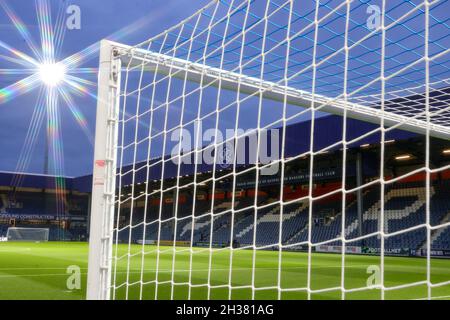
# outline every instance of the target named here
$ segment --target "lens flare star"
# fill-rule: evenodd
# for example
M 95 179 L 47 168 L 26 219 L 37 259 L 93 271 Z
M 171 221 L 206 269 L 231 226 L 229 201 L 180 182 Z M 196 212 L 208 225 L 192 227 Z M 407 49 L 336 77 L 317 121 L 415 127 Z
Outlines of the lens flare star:
M 41 80 L 48 86 L 53 87 L 59 84 L 64 80 L 66 72 L 65 67 L 63 64 L 57 63 L 45 63 L 39 66 L 39 75 Z
M 72 96 L 92 98 L 96 100 L 96 82 L 97 68 L 89 68 L 83 65 L 98 55 L 99 43 L 95 43 L 76 53 L 64 58 L 60 54 L 67 31 L 65 13 L 66 15 L 67 3 L 63 1 L 58 2 L 60 6 L 52 11 L 49 0 L 35 0 L 37 22 L 40 41 L 40 47 L 35 40 L 28 26 L 36 24 L 26 24 L 16 13 L 6 0 L 0 0 L 0 10 L 3 10 L 28 48 L 30 52 L 24 52 L 15 48 L 0 39 L 0 59 L 13 67 L 0 70 L 0 76 L 4 82 L 9 77 L 14 80 L 4 88 L 0 88 L 0 107 L 23 95 L 35 91 L 36 101 L 31 120 L 15 170 L 18 174 L 14 178 L 10 186 L 17 188 L 21 186 L 23 177 L 20 173 L 27 171 L 33 157 L 34 150 L 41 129 L 45 124 L 47 140 L 45 153 L 46 157 L 44 173 L 55 176 L 55 186 L 57 198 L 57 214 L 65 214 L 65 199 L 64 164 L 63 141 L 61 129 L 61 113 L 67 110 L 80 128 L 89 143 L 93 146 L 93 135 L 84 114 L 78 106 Z M 144 16 L 139 20 L 111 35 L 106 38 L 116 41 L 140 29 L 149 22 L 148 16 Z

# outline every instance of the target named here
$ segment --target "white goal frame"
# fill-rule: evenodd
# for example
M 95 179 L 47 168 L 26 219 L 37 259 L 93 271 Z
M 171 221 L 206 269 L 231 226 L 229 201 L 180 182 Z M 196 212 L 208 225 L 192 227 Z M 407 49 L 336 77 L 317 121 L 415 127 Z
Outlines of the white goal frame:
M 135 67 L 145 66 L 145 71 L 156 71 L 165 75 L 170 74 L 189 81 L 209 83 L 216 86 L 220 85 L 220 89 L 237 90 L 239 85 L 239 90 L 250 95 L 263 93 L 263 98 L 283 102 L 287 96 L 287 103 L 305 108 L 311 108 L 338 115 L 346 113 L 347 117 L 372 123 L 400 129 L 450 141 L 450 127 L 424 121 L 421 114 L 411 117 L 402 116 L 390 111 L 382 110 L 348 102 L 342 99 L 334 99 L 316 94 L 313 96 L 307 92 L 235 73 L 172 57 L 109 41 L 103 40 L 101 44 L 96 128 L 95 151 L 89 245 L 89 258 L 87 299 L 93 300 L 102 299 L 110 299 L 110 290 L 112 259 L 114 214 L 117 161 L 116 157 L 118 138 L 118 119 L 120 104 L 120 79 L 122 66 Z
M 432 176 L 450 168 L 444 161 L 434 168 L 430 146 L 435 140 L 450 141 L 450 126 L 448 90 L 450 86 L 449 49 L 438 36 L 450 36 L 450 29 L 443 20 L 432 15 L 444 1 L 434 0 L 399 7 L 386 0 L 380 1 L 378 22 L 372 25 L 365 15 L 365 1 L 345 0 L 330 4 L 317 0 L 304 13 L 294 0 L 270 0 L 258 2 L 262 7 L 251 6 L 257 1 L 247 0 L 211 1 L 208 5 L 161 34 L 134 46 L 103 40 L 100 45 L 100 55 L 92 198 L 90 222 L 87 300 L 115 299 L 118 291 L 123 289 L 128 300 L 130 287 L 139 286 L 139 298 L 143 299 L 143 287 L 155 284 L 154 297 L 158 298 L 158 285 L 170 284 L 172 299 L 176 285 L 189 286 L 188 299 L 194 286 L 207 287 L 209 299 L 212 288 L 228 288 L 229 300 L 234 289 L 251 289 L 253 299 L 257 290 L 277 290 L 278 300 L 286 290 L 303 291 L 310 300 L 312 294 L 339 290 L 344 300 L 347 293 L 365 290 L 370 287 L 346 288 L 346 245 L 375 235 L 380 241 L 380 283 L 375 286 L 385 300 L 385 292 L 420 285 L 427 285 L 427 297 L 431 299 L 431 289 L 450 282 L 433 283 L 431 276 L 431 232 L 450 225 L 442 219 L 439 225 L 431 223 Z M 266 126 L 281 126 L 281 159 L 272 161 L 281 164 L 279 198 L 262 206 L 258 205 L 259 170 L 263 166 L 257 161 L 242 172 L 255 170 L 255 200 L 244 204 L 252 213 L 253 243 L 243 249 L 253 249 L 251 285 L 233 285 L 232 278 L 234 248 L 234 226 L 236 207 L 237 164 L 233 162 L 233 171 L 225 176 L 217 175 L 217 150 L 223 142 L 214 137 L 214 164 L 210 170 L 212 185 L 210 211 L 198 217 L 196 211 L 197 175 L 202 174 L 195 163 L 194 172 L 183 175 L 193 183 L 181 185 L 181 164 L 177 164 L 176 185 L 165 189 L 166 174 L 172 174 L 165 167 L 167 132 L 193 125 L 207 117 L 215 118 L 215 133 L 223 129 L 219 125 L 224 110 L 236 106 L 235 121 L 229 121 L 236 131 L 241 123 L 241 105 L 259 108 L 248 121 L 257 120 L 256 135 L 262 133 L 263 112 L 267 99 L 270 107 L 282 105 L 282 115 L 273 115 L 278 120 Z M 422 246 L 426 253 L 426 280 L 389 287 L 385 286 L 385 239 L 426 228 L 426 241 Z M 393 232 L 386 227 L 385 204 L 387 186 L 422 172 L 426 175 L 424 205 L 425 222 Z M 231 228 L 229 240 L 230 260 L 228 284 L 211 284 L 214 219 L 225 212 L 215 213 L 216 181 L 233 177 L 230 208 Z M 279 206 L 278 240 L 270 239 L 270 247 L 278 249 L 278 276 L 273 286 L 261 288 L 255 283 L 257 242 L 258 210 L 273 205 Z M 386 134 L 397 129 L 421 135 L 425 139 L 424 150 L 418 157 L 408 154 L 407 158 L 417 158 L 418 168 L 398 175 L 385 169 L 386 161 L 397 160 L 401 155 L 385 155 Z M 312 248 L 334 242 L 341 243 L 341 284 L 332 288 L 312 289 Z M 313 203 L 334 193 L 342 195 L 340 232 L 332 239 L 313 241 Z M 325 195 L 316 196 L 314 192 L 315 156 L 335 150 L 342 153 L 340 188 Z M 134 228 L 143 227 L 142 244 L 147 240 L 146 227 L 158 226 L 155 278 L 144 282 L 146 250 L 141 246 L 140 279 L 131 274 L 131 259 L 140 254 L 131 254 Z M 282 251 L 299 245 L 308 247 L 307 281 L 301 288 L 284 288 L 281 281 Z M 209 218 L 209 269 L 207 283 L 197 284 L 192 283 L 192 263 L 195 219 Z M 283 239 L 284 206 L 298 201 L 307 201 L 307 239 L 286 244 Z M 284 196 L 286 162 L 304 158 L 309 185 L 307 195 L 287 202 Z M 186 218 L 191 230 L 189 279 L 180 283 L 175 281 L 175 270 L 178 220 Z M 378 164 L 374 164 L 374 178 L 363 182 L 362 152 L 357 149 L 355 178 L 347 188 L 349 152 L 353 152 L 366 137 L 370 147 L 380 147 Z M 316 121 L 323 113 L 336 115 L 343 120 L 341 138 L 316 151 Z M 378 229 L 370 234 L 361 234 L 364 220 L 363 188 L 379 185 Z M 162 223 L 175 224 L 173 235 L 171 280 L 162 281 L 159 276 L 160 248 Z M 311 121 L 307 141 L 300 154 L 285 155 L 287 126 L 305 118 Z M 358 237 L 346 238 L 346 195 L 357 192 Z M 179 218 L 177 197 L 185 186 L 194 188 L 192 215 Z M 154 161 L 161 162 L 161 176 L 151 180 L 160 186 L 153 190 L 139 190 L 138 171 L 146 167 L 146 188 L 150 186 L 150 169 Z M 357 131 L 358 138 L 350 138 L 353 134 L 348 118 L 374 125 L 370 132 Z M 164 195 L 174 190 L 172 218 L 163 218 Z M 148 223 L 149 198 L 159 200 L 159 217 Z M 180 109 L 179 125 L 168 129 L 169 106 Z M 165 112 L 164 128 L 154 129 L 153 119 L 159 115 L 158 108 Z M 126 235 L 127 253 L 118 255 L 119 232 Z M 118 262 L 126 264 L 126 281 L 116 278 Z M 178 151 L 177 159 L 200 152 L 196 147 Z M 138 159 L 137 149 L 147 147 L 146 163 Z M 164 138 L 161 154 L 151 148 L 158 148 L 158 133 Z M 198 116 L 184 124 L 185 111 Z M 135 131 L 127 137 L 129 119 Z M 138 128 L 142 119 L 147 130 L 142 133 Z M 133 83 L 132 72 L 140 76 L 137 84 Z M 177 81 L 183 82 L 183 86 L 171 87 Z M 139 207 L 134 202 L 145 196 Z M 129 186 L 132 190 L 126 195 L 122 194 Z M 231 139 L 238 140 L 242 136 L 235 134 Z M 214 107 L 204 118 L 202 113 Z M 400 150 L 402 139 L 394 148 Z M 380 139 L 368 136 L 380 134 Z M 144 122 L 150 116 L 150 125 Z M 261 147 L 258 136 L 258 154 Z

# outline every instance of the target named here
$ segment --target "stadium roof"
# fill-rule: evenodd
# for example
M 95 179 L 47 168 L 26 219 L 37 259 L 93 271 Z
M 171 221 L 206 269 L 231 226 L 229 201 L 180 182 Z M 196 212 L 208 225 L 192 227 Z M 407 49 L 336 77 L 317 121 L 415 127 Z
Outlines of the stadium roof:
M 333 146 L 329 151 L 338 150 L 344 146 L 339 142 L 342 140 L 343 124 L 342 117 L 331 115 L 314 120 L 316 128 L 323 128 L 323 130 L 315 130 L 314 143 L 314 152 L 321 151 L 328 147 Z M 286 127 L 285 159 L 307 153 L 310 149 L 311 120 L 290 125 Z M 379 126 L 353 119 L 347 119 L 347 141 L 350 141 L 370 132 L 376 131 L 348 146 L 348 148 L 358 147 L 365 144 L 379 144 L 381 140 L 381 135 L 379 130 Z M 209 165 L 204 163 L 198 164 L 197 168 L 192 164 L 182 164 L 178 174 L 178 166 L 168 155 L 164 159 L 164 179 L 170 179 L 179 176 L 186 176 L 193 175 L 196 169 L 198 174 L 212 171 L 214 165 Z M 122 176 L 122 181 L 125 185 L 133 183 L 132 178 L 133 178 L 132 171 L 136 172 L 134 179 L 134 183 L 143 182 L 147 180 L 147 174 L 146 161 L 137 164 L 133 167 L 132 165 L 124 166 L 121 172 Z M 149 176 L 149 180 L 160 180 L 162 175 L 162 170 L 163 158 L 149 160 L 150 169 Z M 418 136 L 417 134 L 412 133 L 400 130 L 393 130 L 386 133 L 385 140 L 403 140 Z M 246 143 L 246 163 L 239 166 L 250 165 L 249 149 L 250 143 Z M 280 140 L 279 145 L 281 149 L 282 132 L 278 135 Z M 269 139 L 267 148 L 270 150 L 270 145 L 274 142 Z
M 314 153 L 326 149 L 330 151 L 341 149 L 344 131 L 343 117 L 335 115 L 329 115 L 315 119 L 314 142 Z M 346 125 L 346 135 L 347 147 L 351 149 L 367 144 L 379 144 L 381 140 L 380 126 L 362 121 L 348 118 Z M 310 148 L 311 136 L 311 120 L 308 120 L 286 126 L 285 158 L 293 157 L 308 152 Z M 16 185 L 27 188 L 55 188 L 55 176 L 20 173 L 0 172 L 0 186 L 11 186 Z M 148 180 L 160 180 L 162 175 L 162 165 L 164 160 L 164 179 L 174 178 L 178 176 L 178 165 L 171 161 L 169 155 L 163 158 L 157 158 L 149 161 L 150 169 L 148 175 Z M 399 97 L 386 102 L 389 108 L 395 108 L 399 110 L 423 109 L 425 98 L 424 94 L 417 93 L 409 96 Z M 136 163 L 135 167 L 128 165 L 123 167 L 121 172 L 123 176 L 122 181 L 125 185 L 133 183 L 132 176 L 135 171 L 134 183 L 139 183 L 147 180 L 147 161 Z M 66 189 L 90 193 L 92 185 L 92 174 L 80 177 L 65 177 Z M 444 87 L 430 92 L 430 108 L 441 109 L 450 102 L 450 87 Z M 385 140 L 404 140 L 419 136 L 418 134 L 396 129 L 388 129 L 385 134 Z M 187 165 L 182 164 L 180 168 L 180 176 L 193 175 L 196 169 L 198 173 L 204 173 L 212 170 L 212 166 L 202 163 L 196 167 L 192 164 Z M 249 161 L 249 144 L 246 142 L 246 165 Z M 281 149 L 282 132 L 279 134 L 279 145 Z M 268 150 L 273 141 L 268 141 Z M 441 113 L 439 117 L 447 116 Z
M 13 186 L 24 188 L 45 189 L 55 189 L 56 187 L 57 176 L 38 174 L 27 173 L 5 172 L 0 172 L 0 186 L 6 186 L 10 187 Z M 66 188 L 70 190 L 73 189 L 73 181 L 76 180 L 72 177 L 65 177 L 65 184 Z

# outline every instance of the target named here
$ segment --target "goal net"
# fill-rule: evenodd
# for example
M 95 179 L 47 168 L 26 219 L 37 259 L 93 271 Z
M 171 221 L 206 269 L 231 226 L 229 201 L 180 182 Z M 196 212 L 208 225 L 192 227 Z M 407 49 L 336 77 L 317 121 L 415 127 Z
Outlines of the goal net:
M 192 16 L 159 35 L 134 46 L 102 41 L 101 50 L 91 219 L 88 299 L 391 299 L 428 299 L 449 294 L 450 275 L 441 269 L 446 262 L 433 257 L 448 255 L 450 208 L 448 204 L 450 137 L 449 99 L 450 83 L 448 1 L 324 0 L 309 1 L 291 0 L 215 0 Z M 417 256 L 405 261 L 403 256 Z
M 35 242 L 47 242 L 49 239 L 49 228 L 28 228 L 12 227 L 8 228 L 6 237 L 7 241 L 12 241 Z

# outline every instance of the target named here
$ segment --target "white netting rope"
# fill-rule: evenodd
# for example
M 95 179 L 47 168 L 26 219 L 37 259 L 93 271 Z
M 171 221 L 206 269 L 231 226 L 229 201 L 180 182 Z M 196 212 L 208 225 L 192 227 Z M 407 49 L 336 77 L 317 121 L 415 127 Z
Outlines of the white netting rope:
M 112 290 L 114 299 L 121 289 L 125 289 L 124 298 L 130 298 L 129 291 L 139 287 L 137 298 L 148 298 L 147 287 L 153 290 L 152 298 L 159 298 L 162 286 L 170 285 L 169 298 L 175 298 L 176 287 L 187 286 L 190 299 L 194 288 L 206 288 L 206 298 L 212 298 L 211 289 L 228 288 L 228 299 L 232 298 L 232 290 L 251 289 L 251 298 L 256 298 L 258 291 L 276 290 L 280 300 L 285 292 L 306 292 L 309 299 L 314 294 L 339 291 L 344 300 L 347 293 L 362 291 L 369 287 L 346 288 L 346 245 L 378 235 L 380 243 L 381 284 L 375 287 L 381 290 L 381 298 L 388 291 L 423 285 L 427 286 L 430 299 L 432 288 L 447 285 L 450 281 L 431 283 L 431 231 L 450 226 L 448 222 L 431 225 L 431 175 L 448 170 L 449 166 L 430 168 L 430 125 L 447 126 L 450 106 L 446 95 L 449 76 L 447 59 L 448 49 L 429 52 L 430 28 L 446 25 L 435 18 L 430 19 L 430 9 L 441 1 L 422 1 L 407 7 L 395 18 L 384 0 L 381 8 L 380 25 L 357 39 L 353 38 L 354 25 L 353 11 L 364 5 L 365 1 L 315 1 L 310 16 L 301 16 L 298 1 L 214 1 L 195 15 L 159 36 L 121 53 L 125 72 L 121 105 L 118 181 Z M 238 154 L 234 153 L 232 169 L 224 173 L 218 170 L 218 152 L 214 152 L 212 167 L 207 171 L 211 177 L 198 180 L 203 171 L 195 160 L 191 182 L 182 183 L 183 168 L 180 162 L 176 165 L 175 176 L 169 177 L 169 163 L 187 156 L 197 159 L 205 149 L 199 140 L 200 132 L 194 132 L 194 146 L 191 151 L 182 150 L 180 142 L 175 154 L 169 155 L 170 147 L 169 135 L 180 129 L 177 141 L 183 141 L 182 130 L 212 118 L 214 132 L 213 149 L 252 135 L 257 135 L 257 154 L 261 153 L 261 132 L 276 127 L 282 128 L 281 157 L 268 164 L 258 163 L 244 168 L 236 166 Z M 341 187 L 320 195 L 314 195 L 316 157 L 342 147 L 342 163 L 347 164 L 348 147 L 376 133 L 380 134 L 380 177 L 353 188 L 346 187 L 347 167 L 343 164 Z M 385 283 L 385 240 L 400 235 L 421 228 L 426 228 L 427 280 L 387 287 Z M 426 175 L 425 223 L 394 232 L 385 231 L 385 189 L 397 181 L 424 171 Z M 424 127 L 426 145 L 424 166 L 387 181 L 385 177 L 386 136 L 411 119 L 417 119 Z M 375 185 L 380 185 L 379 230 L 347 239 L 347 195 Z M 423 46 L 413 53 L 426 52 L 403 63 L 400 69 L 386 65 L 386 50 L 395 44 L 395 39 L 388 37 L 388 31 L 416 17 L 423 18 Z M 313 290 L 313 250 L 319 246 L 341 242 L 340 285 Z M 342 194 L 340 236 L 313 242 L 314 203 L 337 194 Z M 286 288 L 282 285 L 283 249 L 308 246 L 307 280 L 304 287 Z M 343 123 L 342 140 L 319 148 L 315 144 L 316 123 L 324 108 L 333 104 L 341 106 Z M 295 161 L 309 156 L 309 171 L 308 194 L 293 200 L 284 200 L 286 166 Z M 308 203 L 307 240 L 291 243 L 282 239 L 286 205 Z M 287 124 L 302 116 L 309 117 L 311 125 L 309 149 L 288 158 L 285 154 Z M 347 137 L 347 122 L 352 104 L 380 110 L 378 126 L 352 139 Z M 249 131 L 218 142 L 218 133 L 223 127 L 224 113 L 237 108 L 230 125 L 237 133 L 242 119 L 241 109 L 253 99 L 257 99 L 254 128 Z M 257 252 L 270 248 L 278 249 L 277 282 L 269 286 L 256 285 Z M 261 205 L 258 195 L 261 169 L 280 164 L 280 196 L 273 202 Z M 267 244 L 258 244 L 259 212 L 279 206 L 278 242 Z M 380 65 L 375 74 L 359 81 L 365 65 L 352 65 L 367 51 L 364 42 L 377 36 L 380 43 L 377 53 Z M 241 285 L 233 283 L 235 251 L 252 250 L 250 283 Z M 250 229 L 253 241 L 238 248 L 234 248 L 236 218 L 251 209 L 253 213 Z M 254 201 L 246 207 L 237 208 L 237 180 L 254 171 Z M 266 93 L 272 93 L 276 85 L 280 87 L 282 114 L 269 121 L 263 119 Z M 221 284 L 213 284 L 214 254 L 229 249 L 228 278 Z M 230 219 L 229 245 L 225 248 L 214 248 L 215 221 L 228 215 Z M 209 66 L 237 75 L 235 97 L 231 98 L 224 93 L 223 84 L 230 80 L 220 73 L 212 82 Z M 219 208 L 215 196 L 219 182 L 231 179 L 231 202 L 229 207 Z M 210 183 L 211 202 L 207 213 L 196 213 L 198 188 Z M 304 92 L 311 106 L 288 113 L 289 98 L 295 89 Z M 193 272 L 198 273 L 193 259 L 207 252 L 206 283 L 194 283 Z M 190 215 L 182 216 L 180 198 L 183 190 L 192 189 L 192 208 Z M 206 223 L 208 231 L 207 248 L 195 248 L 197 226 Z M 312 53 L 302 64 L 301 49 L 294 46 L 301 37 L 312 43 Z M 240 93 L 248 76 L 260 81 L 261 87 L 247 96 Z M 179 231 L 190 224 L 190 239 L 187 248 L 177 247 Z M 322 40 L 321 32 L 329 32 L 329 19 L 339 20 L 344 29 Z M 341 70 L 342 75 L 332 79 L 342 81 L 337 92 L 335 83 L 329 88 L 325 83 L 330 74 L 323 69 Z M 385 126 L 385 112 L 405 117 L 396 124 Z M 173 215 L 167 218 L 164 208 L 168 193 L 173 196 Z M 187 270 L 177 270 L 177 256 L 188 253 Z M 343 44 L 327 54 L 323 51 L 339 34 Z M 142 230 L 141 244 L 137 250 L 133 243 L 135 230 Z M 147 237 L 156 226 L 155 247 L 146 245 Z M 172 254 L 169 267 L 161 268 L 161 256 Z M 193 87 L 189 78 L 191 72 L 199 73 L 198 83 Z M 187 281 L 178 281 L 178 272 L 187 272 Z M 123 250 L 120 233 L 128 232 Z M 155 255 L 155 264 L 147 265 L 146 258 Z M 154 53 L 164 56 L 160 62 L 154 60 Z M 211 89 L 215 89 L 214 100 L 210 101 Z M 171 108 L 179 105 L 176 117 Z M 150 208 L 155 198 L 160 205 Z M 361 49 L 358 59 L 351 55 Z M 175 181 L 172 186 L 167 186 L 169 178 Z M 206 68 L 192 69 L 198 63 Z M 169 241 L 165 233 L 168 228 L 171 233 Z M 187 63 L 179 67 L 177 59 Z M 300 25 L 302 17 L 309 23 Z M 192 105 L 194 95 L 199 102 Z M 140 134 L 143 126 L 148 133 Z M 208 112 L 207 104 L 214 107 Z M 146 273 L 155 275 L 151 280 Z M 285 24 L 279 25 L 282 16 Z M 303 86 L 308 79 L 311 85 Z M 145 148 L 144 157 L 139 151 Z M 438 75 L 435 68 L 442 68 Z

